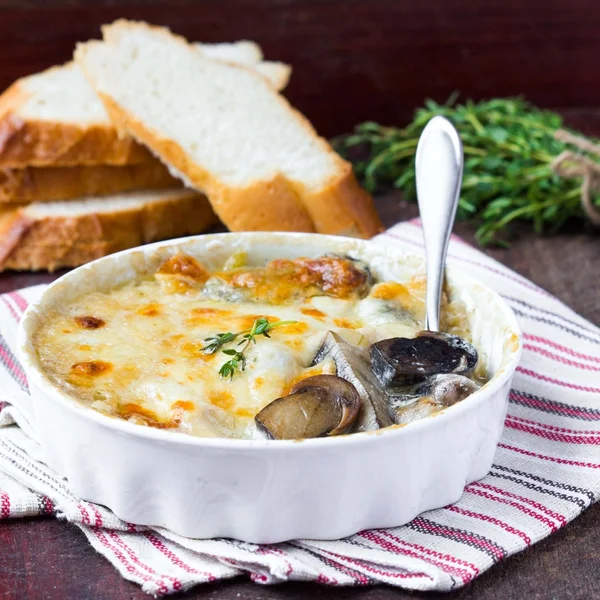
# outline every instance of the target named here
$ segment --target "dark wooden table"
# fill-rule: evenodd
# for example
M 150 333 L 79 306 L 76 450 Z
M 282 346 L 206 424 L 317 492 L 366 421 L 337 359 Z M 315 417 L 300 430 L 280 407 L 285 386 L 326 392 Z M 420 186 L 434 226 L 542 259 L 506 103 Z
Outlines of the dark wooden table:
M 139 599 L 147 597 L 137 586 L 122 579 L 111 565 L 94 551 L 74 525 L 48 518 L 4 522 L 0 527 L 0 597 L 4 600 L 47 599 Z M 429 598 L 466 599 L 587 599 L 600 598 L 598 575 L 600 571 L 600 509 L 598 504 L 560 532 L 523 553 L 497 565 L 469 586 L 453 594 L 426 594 Z M 574 231 L 550 238 L 541 238 L 517 231 L 518 236 L 510 249 L 487 250 L 489 254 L 544 287 L 596 324 L 600 323 L 600 236 Z M 196 587 L 180 598 L 245 599 L 264 600 L 308 598 L 323 599 L 384 600 L 394 598 L 410 598 L 414 595 L 390 587 L 352 588 L 332 589 L 314 584 L 292 583 L 264 588 L 241 577 L 227 582 Z M 390 194 L 377 198 L 378 207 L 387 226 L 416 214 L 416 208 L 403 202 L 398 195 Z M 44 274 L 5 274 L 0 277 L 0 292 L 52 280 L 55 276 Z M 473 227 L 458 223 L 456 231 L 466 239 L 472 241 Z
M 143 19 L 170 26 L 188 38 L 207 42 L 251 38 L 262 44 L 268 57 L 290 62 L 295 68 L 287 96 L 313 122 L 321 134 L 334 135 L 348 130 L 356 123 L 369 118 L 384 123 L 404 123 L 426 96 L 442 101 L 455 89 L 472 98 L 520 94 L 545 107 L 600 106 L 600 79 L 597 74 L 597 57 L 600 49 L 598 0 L 452 0 L 225 0 L 45 0 L 0 0 L 0 89 L 16 78 L 70 59 L 75 42 L 98 36 L 100 24 L 118 17 Z M 138 587 L 121 579 L 110 564 L 95 553 L 75 526 L 49 519 L 15 520 L 0 525 L 0 599 L 146 598 Z M 600 572 L 600 507 L 593 507 L 571 525 L 535 547 L 496 566 L 465 589 L 450 595 L 429 594 L 429 598 L 599 599 L 598 576 Z M 490 250 L 490 254 L 555 294 L 595 323 L 600 323 L 600 238 L 573 231 L 547 240 L 523 234 L 509 250 Z M 199 587 L 182 597 L 278 599 L 282 598 L 330 598 L 377 599 L 413 597 L 393 588 L 333 589 L 306 584 L 288 584 L 266 589 L 240 578 L 231 582 Z M 377 200 L 388 226 L 417 212 L 392 195 Z M 571 125 L 600 135 L 600 110 L 572 110 Z M 51 280 L 51 275 L 0 275 L 0 292 Z M 456 231 L 470 240 L 474 230 L 461 225 Z

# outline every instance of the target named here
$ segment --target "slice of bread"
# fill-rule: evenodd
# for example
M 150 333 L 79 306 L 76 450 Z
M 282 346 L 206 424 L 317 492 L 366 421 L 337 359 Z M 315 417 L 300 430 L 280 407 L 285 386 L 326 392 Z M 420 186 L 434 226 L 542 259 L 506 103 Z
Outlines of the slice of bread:
M 154 160 L 151 154 L 128 136 L 120 137 L 112 125 L 104 108 L 78 67 L 72 62 L 17 80 L 0 97 L 0 167 L 19 168 L 29 166 L 66 166 L 82 164 L 105 164 L 122 165 Z
M 194 47 L 198 50 L 205 56 L 212 59 L 228 62 L 232 64 L 243 65 L 257 72 L 270 82 L 278 91 L 284 90 L 289 81 L 291 74 L 291 66 L 282 62 L 274 61 L 265 61 L 261 47 L 253 41 L 242 40 L 235 43 L 228 43 L 206 44 L 195 43 Z
M 136 143 L 128 136 L 119 137 L 100 101 L 78 67 L 72 62 L 18 80 L 0 96 L 0 167 L 59 166 L 102 164 L 122 165 L 155 160 L 145 148 Z M 245 65 L 256 69 L 279 89 L 284 89 L 290 75 L 290 68 L 282 63 L 263 61 L 261 48 L 253 42 L 244 41 L 228 44 L 196 44 L 197 51 L 212 58 Z
M 200 51 L 210 58 L 243 65 L 250 66 L 256 65 L 264 60 L 264 55 L 261 46 L 254 41 L 246 40 L 241 40 L 234 43 L 218 43 L 210 44 L 194 43 L 195 48 Z
M 207 59 L 182 38 L 165 29 L 121 20 L 103 28 L 104 42 L 94 41 L 78 45 L 75 55 L 119 130 L 130 134 L 151 149 L 187 184 L 206 193 L 217 214 L 230 230 L 278 230 L 305 231 L 371 237 L 382 229 L 371 196 L 357 184 L 350 164 L 337 155 L 326 141 L 318 136 L 308 121 L 261 77 L 247 68 Z
M 22 208 L 0 211 L 0 271 L 8 269 L 25 270 L 53 270 L 63 267 L 74 267 L 114 252 L 154 241 L 201 233 L 215 225 L 218 221 L 206 198 L 194 191 L 181 189 L 158 192 L 146 191 L 98 198 L 92 197 L 75 201 L 34 204 Z
M 87 196 L 106 195 L 134 190 L 151 189 L 149 190 L 176 188 L 182 187 L 181 182 L 171 176 L 168 170 L 159 160 L 149 163 L 143 163 L 121 166 L 106 166 L 102 165 L 65 167 L 31 167 L 20 169 L 0 169 L 0 203 L 19 203 L 44 202 L 77 198 Z

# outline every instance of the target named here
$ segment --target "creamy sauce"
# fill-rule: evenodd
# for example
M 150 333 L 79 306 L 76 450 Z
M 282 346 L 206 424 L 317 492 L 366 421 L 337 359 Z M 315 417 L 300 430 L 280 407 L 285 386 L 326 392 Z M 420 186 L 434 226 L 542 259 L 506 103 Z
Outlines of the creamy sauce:
M 365 345 L 392 336 L 412 337 L 422 328 L 424 285 L 421 279 L 406 283 L 384 282 L 371 285 L 356 275 L 348 265 L 301 265 L 287 261 L 274 261 L 271 268 L 245 268 L 240 257 L 230 259 L 228 269 L 210 274 L 192 257 L 176 257 L 165 263 L 153 278 L 133 282 L 105 293 L 91 293 L 47 316 L 35 339 L 38 356 L 46 373 L 57 385 L 93 409 L 142 425 L 182 431 L 196 436 L 245 437 L 255 415 L 268 403 L 284 395 L 299 379 L 323 373 L 335 374 L 335 364 L 329 360 L 310 366 L 328 330 L 336 332 L 353 345 Z M 269 338 L 260 335 L 246 350 L 246 370 L 236 372 L 231 379 L 218 376 L 223 363 L 231 358 L 220 350 L 212 354 L 205 353 L 206 339 L 219 333 L 248 331 L 259 317 L 272 322 L 293 321 L 272 330 Z M 446 330 L 466 337 L 464 311 L 459 303 L 444 304 Z M 235 348 L 240 338 L 223 348 Z

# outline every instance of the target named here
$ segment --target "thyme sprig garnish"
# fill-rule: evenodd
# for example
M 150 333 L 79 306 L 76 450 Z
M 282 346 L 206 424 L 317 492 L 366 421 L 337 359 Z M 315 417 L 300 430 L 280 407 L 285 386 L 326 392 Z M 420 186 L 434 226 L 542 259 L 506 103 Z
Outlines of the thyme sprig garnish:
M 206 354 L 213 354 L 217 352 L 222 346 L 230 342 L 235 340 L 238 335 L 242 332 L 236 334 L 229 332 L 225 333 L 218 333 L 214 336 L 208 337 L 203 341 L 210 342 L 201 349 Z
M 295 323 L 297 321 L 279 321 L 271 322 L 265 317 L 260 317 L 255 320 L 252 327 L 243 331 L 219 333 L 204 339 L 207 343 L 201 350 L 207 354 L 214 354 L 224 346 L 242 337 L 237 346 L 242 349 L 232 348 L 226 348 L 220 351 L 231 358 L 222 365 L 219 372 L 222 378 L 228 378 L 231 380 L 237 370 L 244 371 L 247 363 L 247 359 L 246 352 L 251 344 L 256 344 L 256 338 L 261 335 L 270 339 L 269 331 L 281 326 Z
M 587 145 L 580 144 L 581 136 L 566 137 L 561 116 L 554 112 L 539 109 L 519 98 L 500 98 L 476 103 L 469 100 L 458 105 L 454 96 L 443 105 L 430 100 L 416 111 L 413 121 L 403 128 L 385 127 L 371 121 L 357 126 L 354 132 L 337 140 L 336 145 L 341 154 L 353 160 L 358 175 L 370 191 L 392 187 L 400 188 L 407 199 L 416 200 L 415 169 L 414 158 L 419 137 L 427 122 L 436 115 L 443 115 L 451 120 L 460 133 L 464 148 L 464 176 L 457 218 L 474 222 L 478 227 L 476 237 L 481 244 L 504 244 L 506 235 L 515 221 L 527 222 L 537 233 L 556 232 L 570 219 L 591 219 L 600 212 L 600 186 L 594 185 L 586 196 L 586 183 L 600 181 L 594 173 L 599 171 L 597 140 L 587 140 Z M 571 163 L 558 170 L 556 160 L 568 154 Z M 594 177 L 581 178 L 592 167 Z

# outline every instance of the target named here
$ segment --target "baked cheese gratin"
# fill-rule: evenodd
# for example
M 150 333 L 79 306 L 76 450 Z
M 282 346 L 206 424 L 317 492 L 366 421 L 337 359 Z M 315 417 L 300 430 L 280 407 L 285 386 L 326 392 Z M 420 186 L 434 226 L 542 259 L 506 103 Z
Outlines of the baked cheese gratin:
M 105 292 L 89 293 L 47 315 L 34 341 L 42 368 L 56 385 L 84 404 L 107 415 L 142 425 L 209 437 L 297 439 L 376 429 L 424 417 L 459 401 L 480 387 L 476 352 L 466 340 L 471 340 L 463 303 L 442 298 L 442 335 L 423 331 L 425 278 L 401 282 L 373 280 L 367 264 L 342 255 L 273 260 L 261 266 L 250 265 L 245 252 L 235 252 L 218 270 L 209 271 L 198 258 L 180 253 L 166 260 L 154 274 Z

